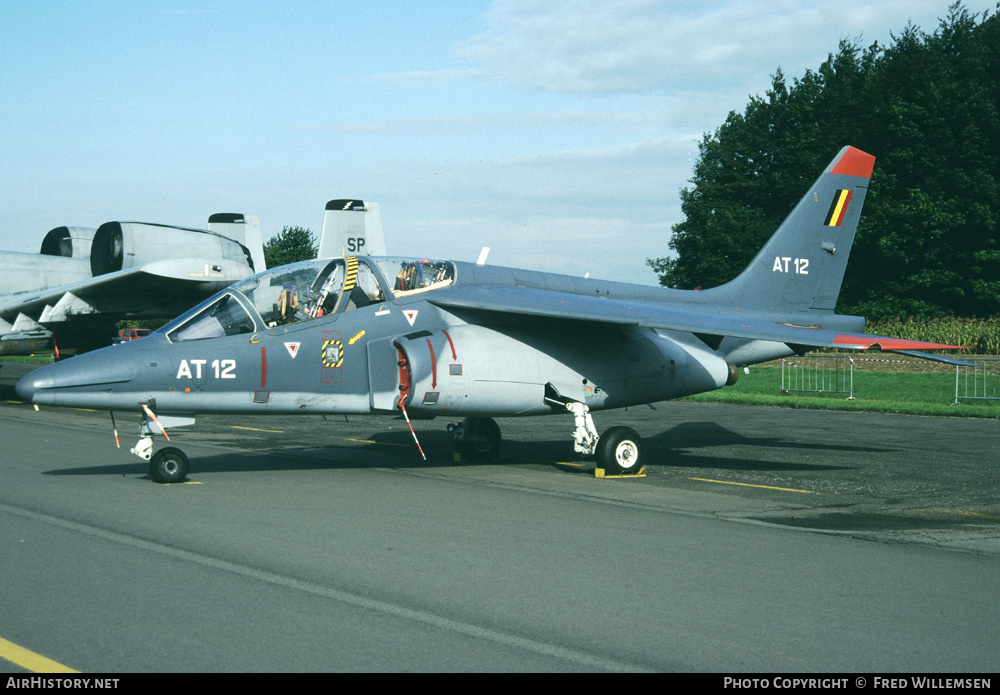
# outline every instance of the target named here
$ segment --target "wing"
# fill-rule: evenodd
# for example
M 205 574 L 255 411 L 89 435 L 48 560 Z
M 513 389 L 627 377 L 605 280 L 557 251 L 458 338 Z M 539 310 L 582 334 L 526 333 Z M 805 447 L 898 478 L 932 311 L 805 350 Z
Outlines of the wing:
M 0 334 L 39 332 L 44 329 L 72 333 L 75 327 L 112 324 L 123 318 L 171 318 L 224 287 L 249 275 L 250 269 L 238 262 L 215 259 L 170 259 L 93 277 L 52 288 L 20 293 L 0 298 Z
M 966 364 L 955 359 L 919 352 L 923 350 L 963 349 L 957 346 L 863 334 L 845 333 L 835 330 L 794 325 L 761 318 L 708 311 L 704 305 L 685 306 L 681 303 L 661 303 L 645 300 L 629 300 L 597 296 L 591 296 L 526 287 L 491 286 L 457 286 L 445 293 L 428 298 L 429 303 L 448 309 L 466 310 L 610 324 L 639 326 L 692 333 L 704 339 L 709 336 L 720 339 L 727 337 L 778 342 L 793 346 L 836 348 L 857 350 L 878 349 L 891 352 L 903 352 L 926 359 L 956 364 Z

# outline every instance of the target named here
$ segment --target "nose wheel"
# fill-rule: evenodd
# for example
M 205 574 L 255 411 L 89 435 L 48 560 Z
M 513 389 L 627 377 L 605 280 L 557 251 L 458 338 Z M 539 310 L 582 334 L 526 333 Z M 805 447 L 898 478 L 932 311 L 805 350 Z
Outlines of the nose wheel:
M 131 450 L 133 454 L 149 462 L 149 472 L 154 481 L 165 484 L 181 482 L 187 476 L 189 468 L 188 457 L 177 447 L 166 447 L 153 453 L 153 436 L 158 430 L 166 440 L 171 441 L 166 431 L 167 426 L 182 426 L 194 424 L 194 416 L 170 416 L 157 418 L 148 404 L 140 404 L 142 415 L 139 440 Z M 115 429 L 116 444 L 118 440 L 117 428 Z M 112 412 L 112 423 L 114 427 L 114 417 Z
M 150 463 L 150 475 L 158 483 L 174 483 L 181 482 L 187 475 L 189 468 L 188 458 L 180 449 L 173 447 L 166 447 L 153 454 Z

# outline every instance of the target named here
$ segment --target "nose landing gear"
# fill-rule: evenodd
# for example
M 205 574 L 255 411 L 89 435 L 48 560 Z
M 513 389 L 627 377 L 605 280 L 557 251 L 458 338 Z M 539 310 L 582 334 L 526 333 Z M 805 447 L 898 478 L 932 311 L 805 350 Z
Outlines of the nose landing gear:
M 194 418 L 184 417 L 171 417 L 157 418 L 148 405 L 141 404 L 143 416 L 140 425 L 140 436 L 136 446 L 131 449 L 131 453 L 149 462 L 149 472 L 154 481 L 165 484 L 182 482 L 189 472 L 189 461 L 184 452 L 175 447 L 166 447 L 153 454 L 153 435 L 158 430 L 168 442 L 170 439 L 166 432 L 166 426 L 182 426 L 194 423 Z
M 158 483 L 177 483 L 185 479 L 189 469 L 188 457 L 179 449 L 175 447 L 166 447 L 153 454 L 150 463 L 150 475 Z

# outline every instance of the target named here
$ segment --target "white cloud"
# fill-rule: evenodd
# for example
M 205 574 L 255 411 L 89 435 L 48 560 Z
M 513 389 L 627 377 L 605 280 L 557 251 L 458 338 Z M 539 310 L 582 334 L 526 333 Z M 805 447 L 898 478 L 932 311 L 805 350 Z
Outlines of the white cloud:
M 609 207 L 605 213 L 555 217 L 538 216 L 530 219 L 518 219 L 507 210 L 496 210 L 492 216 L 469 219 L 453 217 L 455 210 L 449 210 L 440 218 L 417 218 L 408 221 L 408 229 L 424 242 L 420 247 L 428 255 L 474 261 L 483 245 L 490 247 L 489 264 L 582 276 L 589 273 L 591 277 L 649 285 L 657 284 L 656 274 L 645 265 L 645 258 L 665 255 L 670 223 L 637 219 L 634 210 Z M 433 239 L 443 228 L 448 231 L 447 237 Z
M 40 133 L 22 128 L 9 139 L 23 162 L 0 196 L 6 214 L 0 222 L 0 248 L 35 251 L 47 229 L 64 223 L 95 226 L 110 219 L 138 219 L 201 227 L 211 212 L 236 211 L 259 214 L 266 237 L 293 223 L 320 231 L 324 201 L 354 195 L 380 202 L 391 251 L 475 260 L 482 245 L 492 246 L 491 263 L 655 283 L 643 259 L 666 254 L 670 226 L 680 220 L 678 192 L 692 175 L 700 136 L 720 125 L 730 110 L 743 111 L 748 96 L 762 93 L 779 65 L 790 79 L 818 66 L 842 39 L 861 35 L 863 44 L 886 41 L 910 20 L 933 32 L 951 0 L 775 0 L 767 5 L 750 1 L 568 0 L 500 0 L 482 18 L 445 37 L 427 35 L 432 52 L 385 61 L 375 41 L 363 42 L 348 66 L 329 71 L 331 85 L 294 81 L 295 73 L 245 89 L 252 106 L 261 94 L 280 93 L 270 107 L 245 108 L 225 99 L 227 110 L 241 108 L 255 119 L 235 124 L 213 103 L 183 113 L 206 116 L 204 124 L 188 118 L 176 121 L 184 145 L 172 148 L 155 130 L 117 129 L 104 134 L 102 118 L 67 129 L 54 120 Z M 92 113 L 92 92 L 85 89 L 55 113 Z M 315 55 L 282 45 L 281 59 L 309 66 Z M 992 8 L 996 0 L 965 0 L 970 13 Z M 171 112 L 175 105 L 157 97 L 147 102 L 156 113 Z M 470 37 L 452 48 L 453 62 L 442 61 L 448 42 L 461 35 Z M 32 118 L 10 118 L 18 126 L 37 124 Z M 34 104 L 38 99 L 11 98 L 9 104 Z M 99 76 L 101 59 L 85 62 Z M 160 123 L 135 112 L 135 122 Z
M 422 70 L 373 74 L 367 77 L 377 81 L 397 82 L 430 81 L 453 80 L 463 80 L 482 76 L 482 70 L 475 68 L 456 68 L 432 70 Z
M 698 150 L 694 138 L 662 138 L 601 148 L 588 148 L 485 160 L 386 160 L 365 180 L 377 180 L 386 235 L 394 252 L 474 260 L 482 246 L 490 246 L 492 264 L 582 275 L 588 271 L 595 277 L 655 285 L 656 277 L 645 265 L 645 258 L 665 255 L 671 225 L 680 219 L 677 182 L 685 181 Z
M 622 0 L 610 3 L 599 0 L 568 0 L 557 4 L 542 0 L 497 0 L 486 14 L 487 29 L 454 48 L 455 57 L 479 65 L 485 73 L 501 79 L 560 93 L 603 93 L 692 90 L 711 80 L 714 91 L 744 85 L 755 76 L 771 74 L 782 65 L 795 76 L 805 68 L 815 68 L 844 39 L 860 38 L 864 44 L 889 40 L 889 32 L 899 32 L 911 18 L 931 32 L 948 7 L 940 0 L 775 0 L 765 5 L 756 0 L 732 0 L 710 3 L 679 3 L 668 0 Z
M 332 131 L 350 133 L 452 133 L 459 131 L 495 132 L 499 130 L 505 130 L 542 127 L 553 127 L 562 128 L 580 126 L 622 130 L 662 128 L 667 120 L 662 115 L 616 111 L 570 110 L 563 111 L 542 111 L 465 114 L 444 113 L 426 116 L 404 116 L 364 121 L 303 125 L 293 129 L 298 132 L 315 132 Z

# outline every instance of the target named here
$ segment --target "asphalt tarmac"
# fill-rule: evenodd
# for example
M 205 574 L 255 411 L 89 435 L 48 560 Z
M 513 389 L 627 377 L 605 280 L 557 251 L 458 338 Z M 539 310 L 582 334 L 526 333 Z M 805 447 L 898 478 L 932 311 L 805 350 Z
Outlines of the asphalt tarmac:
M 803 672 L 996 671 L 1000 633 L 1000 506 L 996 421 L 673 403 L 594 415 L 599 429 L 626 423 L 643 434 L 648 468 L 643 479 L 601 479 L 571 452 L 571 416 L 500 420 L 505 439 L 502 459 L 484 465 L 454 461 L 443 420 L 414 423 L 429 461 L 422 461 L 404 421 L 389 417 L 200 417 L 196 426 L 167 432 L 192 460 L 187 485 L 153 484 L 145 463 L 127 452 L 136 441 L 137 416 L 115 414 L 123 448 L 116 449 L 109 414 L 12 403 L 10 362 L 0 372 L 0 639 L 83 672 L 212 671 L 629 671 Z M 27 671 L 0 648 L 0 672 Z

